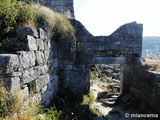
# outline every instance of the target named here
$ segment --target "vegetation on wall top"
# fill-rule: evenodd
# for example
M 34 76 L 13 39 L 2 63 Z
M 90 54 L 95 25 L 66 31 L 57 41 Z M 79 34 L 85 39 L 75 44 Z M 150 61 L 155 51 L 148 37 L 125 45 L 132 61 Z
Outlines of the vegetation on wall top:
M 14 33 L 17 27 L 23 27 L 27 26 L 34 27 L 41 27 L 45 25 L 46 25 L 46 29 L 50 35 L 52 35 L 57 38 L 61 38 L 65 37 L 69 35 L 74 35 L 74 29 L 70 23 L 67 16 L 57 13 L 50 9 L 44 6 L 37 4 L 33 3 L 27 4 L 20 1 L 14 0 L 1 0 L 0 3 L 0 40 L 2 36 L 6 36 L 8 32 L 9 33 Z
M 33 12 L 31 8 L 30 9 L 30 5 L 26 4 L 25 4 L 22 2 L 17 2 L 17 0 L 1 0 L 0 3 L 0 32 L 1 32 L 0 34 L 4 34 L 14 30 L 15 29 L 17 25 L 23 24 L 33 20 L 34 16 L 33 18 Z
M 37 27 L 41 27 L 46 24 L 47 28 L 47 32 L 48 31 L 50 35 L 54 35 L 54 37 L 58 37 L 63 38 L 69 35 L 74 35 L 74 29 L 70 23 L 68 19 L 68 16 L 63 15 L 59 13 L 55 12 L 51 9 L 41 5 L 37 4 L 31 4 L 32 8 L 34 12 L 35 19 L 34 23 L 35 23 Z

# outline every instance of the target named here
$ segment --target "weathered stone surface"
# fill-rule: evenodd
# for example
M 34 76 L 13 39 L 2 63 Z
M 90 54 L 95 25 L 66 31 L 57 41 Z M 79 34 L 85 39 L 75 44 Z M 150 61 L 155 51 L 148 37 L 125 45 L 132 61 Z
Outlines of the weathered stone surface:
M 22 92 L 22 97 L 23 99 L 27 99 L 29 95 L 29 90 L 27 86 L 28 85 L 24 85 L 21 90 Z
M 18 77 L 22 76 L 22 72 L 14 72 L 7 74 L 6 77 Z
M 21 28 L 18 28 L 16 31 L 18 37 L 28 36 L 27 35 L 33 36 L 37 38 L 38 36 L 38 34 L 37 29 L 36 29 L 29 27 L 25 27 Z
M 26 38 L 28 42 L 27 41 L 28 45 L 29 50 L 37 50 L 37 42 L 35 38 L 31 36 L 27 35 L 27 38 Z
M 4 45 L 5 44 L 4 48 L 5 50 L 10 52 L 17 51 L 24 51 L 37 50 L 37 42 L 35 38 L 32 36 L 28 35 L 26 36 L 19 37 L 15 38 L 12 38 L 4 40 L 3 41 Z
M 38 50 L 40 50 L 38 51 L 44 50 L 44 43 L 42 39 L 37 39 Z
M 20 89 L 20 78 L 18 77 L 13 77 L 9 78 L 2 78 L 2 80 L 9 91 L 14 92 L 15 92 L 15 91 Z
M 39 64 L 43 64 L 45 61 L 45 59 L 44 52 L 40 51 L 36 51 L 35 53 L 36 57 L 36 62 L 39 66 Z
M 37 66 L 32 68 L 31 68 L 28 70 L 26 70 L 22 72 L 22 78 L 21 79 L 23 84 L 28 83 L 36 79 L 38 78 L 36 77 L 39 77 L 41 75 L 46 74 L 48 70 L 47 66 Z
M 39 28 L 38 30 L 39 38 L 43 40 L 45 40 L 47 36 L 46 30 L 45 32 L 42 28 Z
M 16 52 L 19 54 L 20 66 L 21 68 L 19 69 L 24 69 L 25 70 L 30 68 L 34 66 L 35 64 L 36 58 L 35 57 L 35 53 L 32 51 L 26 51 L 28 52 L 22 51 L 18 51 L 20 52 Z
M 42 88 L 45 86 L 47 86 L 45 85 L 49 83 L 49 75 L 43 75 L 39 77 L 36 81 L 36 90 L 37 92 Z
M 12 73 L 13 72 L 18 70 L 19 66 L 19 60 L 17 55 L 11 54 L 0 54 L 0 74 Z

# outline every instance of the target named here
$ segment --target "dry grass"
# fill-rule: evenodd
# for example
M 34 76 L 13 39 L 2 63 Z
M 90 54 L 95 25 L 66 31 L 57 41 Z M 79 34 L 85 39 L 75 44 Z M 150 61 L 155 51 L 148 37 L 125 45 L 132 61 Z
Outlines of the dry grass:
M 4 87 L 2 83 L 0 83 L 0 120 L 37 120 L 38 116 L 37 114 L 39 109 L 38 105 L 32 102 L 30 102 L 29 106 L 24 106 L 23 102 L 24 102 L 22 97 L 23 95 L 21 91 L 16 91 L 13 93 L 8 92 L 5 87 Z
M 33 4 L 31 5 L 34 12 L 35 20 L 36 27 L 41 27 L 46 24 L 46 27 L 49 34 L 50 32 L 50 36 L 51 35 L 57 36 L 62 38 L 67 36 L 70 35 L 74 35 L 74 29 L 70 23 L 68 19 L 67 15 L 63 15 L 53 11 L 53 10 L 44 6 L 37 4 Z
M 160 60 L 155 60 L 147 58 L 145 58 L 145 62 L 142 63 L 142 66 L 146 69 L 150 71 L 155 71 L 160 72 Z

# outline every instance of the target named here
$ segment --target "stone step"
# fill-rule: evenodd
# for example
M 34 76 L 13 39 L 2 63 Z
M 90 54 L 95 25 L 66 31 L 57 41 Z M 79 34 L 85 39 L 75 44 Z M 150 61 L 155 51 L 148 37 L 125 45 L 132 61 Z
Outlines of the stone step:
M 120 83 L 120 80 L 112 79 L 113 82 Z
M 115 101 L 110 101 L 106 99 L 103 99 L 102 103 L 106 104 L 111 105 L 115 104 Z
M 111 98 L 118 98 L 120 96 L 116 95 L 112 95 Z
M 108 84 L 108 87 L 112 87 L 117 86 L 117 83 L 112 83 Z
M 120 89 L 120 86 L 118 85 L 114 86 L 112 87 L 114 88 L 116 88 Z
M 116 101 L 118 99 L 116 98 L 108 98 L 105 100 L 112 101 Z
M 107 98 L 115 98 L 116 96 L 116 99 L 119 95 L 119 93 L 111 93 L 107 95 Z
M 113 94 L 119 96 L 120 93 L 118 92 Z

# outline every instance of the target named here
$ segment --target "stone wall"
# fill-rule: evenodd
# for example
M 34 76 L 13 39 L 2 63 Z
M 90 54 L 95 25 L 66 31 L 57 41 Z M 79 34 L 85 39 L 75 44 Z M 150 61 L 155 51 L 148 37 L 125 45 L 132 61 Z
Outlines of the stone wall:
M 77 62 L 78 62 L 82 64 L 87 64 L 88 66 L 91 64 L 120 64 L 122 65 L 121 69 L 121 73 L 122 73 L 120 77 L 121 81 L 121 93 L 125 93 L 129 92 L 131 83 L 130 77 L 131 79 L 131 74 L 132 66 L 136 64 L 140 64 L 140 58 L 142 50 L 142 38 L 143 26 L 142 24 L 138 24 L 135 22 L 130 23 L 120 26 L 115 32 L 108 36 L 92 36 L 80 23 L 75 20 L 70 21 L 73 25 L 75 29 L 76 33 L 76 38 L 78 38 L 77 45 L 77 58 L 76 56 Z M 89 83 L 89 78 L 88 80 L 86 79 L 85 83 Z M 79 29 L 82 28 L 83 32 Z
M 160 98 L 160 73 L 158 72 L 147 71 L 143 69 L 143 68 L 139 66 L 135 66 L 133 70 L 133 75 L 131 85 L 131 93 L 139 99 L 142 103 L 142 105 L 144 105 L 148 107 L 148 108 L 152 108 L 153 110 L 159 112 L 160 114 L 160 102 L 159 104 Z
M 34 2 L 39 3 L 48 7 L 52 9 L 57 12 L 64 14 L 66 14 L 71 15 L 74 19 L 74 13 L 73 0 L 22 0 L 20 1 L 29 2 Z
M 90 64 L 121 64 L 122 66 L 120 80 L 121 78 L 122 88 L 123 92 L 128 92 L 130 89 L 131 80 L 130 79 L 132 75 L 131 71 L 133 64 L 138 64 L 140 60 L 141 53 L 142 39 L 142 25 L 135 22 L 123 25 L 112 34 L 109 36 L 101 36 L 95 37 L 90 34 L 81 23 L 73 19 L 72 18 L 71 22 L 74 27 L 76 32 L 74 36 L 69 36 L 63 39 L 55 40 L 52 37 L 48 39 L 47 34 L 42 28 L 37 29 L 27 28 L 29 27 L 17 29 L 17 37 L 4 40 L 4 48 L 6 54 L 0 54 L 0 61 L 2 61 L 0 64 L 1 73 L 0 73 L 2 81 L 4 82 L 10 91 L 15 91 L 13 90 L 19 89 L 23 91 L 27 98 L 31 92 L 33 96 L 37 101 L 47 106 L 49 105 L 52 98 L 58 93 L 59 97 L 67 96 L 65 95 L 69 94 L 73 94 L 73 96 L 78 97 L 78 101 L 82 101 L 83 95 L 88 93 L 90 88 L 90 80 L 89 76 L 90 68 Z
M 17 90 L 21 90 L 25 98 L 27 98 L 30 96 L 37 102 L 39 102 L 47 106 L 49 105 L 52 98 L 57 96 L 56 95 L 58 86 L 58 80 L 57 71 L 58 63 L 56 51 L 56 46 L 54 40 L 47 38 L 47 34 L 44 30 L 40 29 L 34 29 L 27 27 L 28 28 L 24 28 L 17 30 L 17 37 L 15 38 L 10 38 L 6 40 L 4 40 L 4 50 L 5 50 L 7 54 L 0 54 L 0 78 L 2 81 L 7 87 L 9 91 L 13 92 Z

